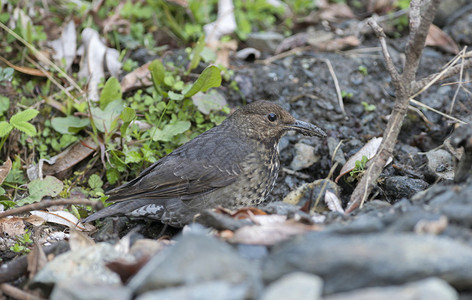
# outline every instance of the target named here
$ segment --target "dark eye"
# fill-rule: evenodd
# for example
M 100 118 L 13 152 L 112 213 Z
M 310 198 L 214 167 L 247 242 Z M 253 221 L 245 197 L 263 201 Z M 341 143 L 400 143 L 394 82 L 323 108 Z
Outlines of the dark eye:
M 277 115 L 274 113 L 269 113 L 267 116 L 268 120 L 272 122 L 276 121 L 277 119 Z

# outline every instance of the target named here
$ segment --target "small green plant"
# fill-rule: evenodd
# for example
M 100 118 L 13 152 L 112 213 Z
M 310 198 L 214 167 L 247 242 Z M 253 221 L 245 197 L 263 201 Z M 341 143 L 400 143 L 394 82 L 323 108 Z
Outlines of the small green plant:
M 362 65 L 361 64 L 358 68 L 358 70 L 363 76 L 367 76 L 368 75 L 368 71 L 366 67 Z
M 376 106 L 365 101 L 362 101 L 361 103 L 363 106 L 365 111 L 367 112 L 371 112 L 376 110 Z
M 0 151 L 2 150 L 3 146 L 9 135 L 11 131 L 15 128 L 26 134 L 31 137 L 37 134 L 36 128 L 32 124 L 28 123 L 31 120 L 36 117 L 39 111 L 32 109 L 26 109 L 28 110 L 21 111 L 12 116 L 9 122 L 7 121 L 0 121 L 0 139 L 1 137 L 0 146 Z
M 345 99 L 352 99 L 353 95 L 353 93 L 344 91 L 343 89 L 341 92 L 341 95 L 344 100 Z
M 359 161 L 358 159 L 355 163 L 355 168 L 350 172 L 350 176 L 352 177 L 356 177 L 357 176 L 365 170 L 366 165 L 368 161 L 368 158 L 364 155 L 363 155 L 361 160 Z
M 10 250 L 16 253 L 22 254 L 26 254 L 30 252 L 29 246 L 34 242 L 31 239 L 31 233 L 29 233 L 27 229 L 24 234 L 17 237 L 17 241 L 14 245 L 10 247 Z

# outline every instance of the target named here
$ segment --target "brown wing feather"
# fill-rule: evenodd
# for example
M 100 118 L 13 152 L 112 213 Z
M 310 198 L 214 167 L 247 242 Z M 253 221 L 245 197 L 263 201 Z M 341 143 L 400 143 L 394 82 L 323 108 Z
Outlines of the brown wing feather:
M 110 191 L 108 202 L 119 202 L 134 199 L 164 199 L 179 198 L 183 200 L 189 200 L 199 195 L 205 194 L 233 183 L 241 172 L 238 163 L 244 159 L 251 151 L 246 143 L 238 143 L 246 146 L 235 151 L 228 146 L 238 142 L 234 136 L 226 135 L 220 131 L 209 130 L 181 147 L 143 171 L 137 178 L 126 184 Z

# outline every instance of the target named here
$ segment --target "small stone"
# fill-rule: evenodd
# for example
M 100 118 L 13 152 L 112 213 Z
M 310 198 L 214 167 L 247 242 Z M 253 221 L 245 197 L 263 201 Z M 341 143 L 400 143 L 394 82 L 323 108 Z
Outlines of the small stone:
M 263 51 L 274 53 L 277 48 L 284 38 L 284 35 L 274 32 L 257 32 L 248 34 L 246 42 L 249 47 L 255 48 L 259 50 L 265 52 Z
M 312 274 L 301 272 L 294 272 L 284 276 L 271 284 L 269 286 L 264 293 L 261 299 L 264 300 L 284 300 L 288 299 L 307 300 L 315 300 L 320 298 L 322 291 L 323 282 L 321 278 Z
M 315 155 L 315 149 L 313 146 L 307 145 L 303 143 L 297 143 L 295 146 L 295 155 L 290 166 L 292 170 L 298 171 L 309 167 L 315 163 L 319 161 L 320 157 L 319 155 Z
M 448 151 L 441 149 L 432 150 L 427 152 L 426 154 L 428 161 L 427 167 L 429 172 L 433 174 L 433 175 L 442 179 L 448 180 L 452 180 L 454 177 L 454 162 L 453 157 Z
M 432 299 L 451 300 L 455 300 L 459 299 L 458 292 L 445 281 L 441 279 L 433 277 L 399 286 L 374 287 L 356 290 L 349 292 L 336 294 L 325 297 L 324 300 L 367 300 L 371 299 L 394 300 L 398 299 L 407 300 L 428 300 Z

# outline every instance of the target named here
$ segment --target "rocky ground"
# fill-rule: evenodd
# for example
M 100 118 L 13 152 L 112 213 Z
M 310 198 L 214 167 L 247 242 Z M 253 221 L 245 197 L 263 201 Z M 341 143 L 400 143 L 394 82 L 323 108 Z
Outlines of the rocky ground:
M 267 205 L 260 208 L 269 216 L 284 216 L 296 224 L 278 226 L 274 218 L 258 218 L 258 213 L 246 213 L 250 217 L 241 219 L 211 212 L 199 219 L 207 228 L 197 223 L 180 230 L 170 228 L 162 233 L 160 224 L 129 221 L 125 218 L 106 221 L 94 238 L 118 243 L 95 243 L 79 235 L 71 238 L 70 248 L 61 242 L 45 250 L 49 255 L 63 253 L 47 264 L 29 283 L 29 289 L 39 288 L 53 299 L 199 299 L 472 299 L 472 177 L 454 181 L 454 173 L 458 171 L 456 153 L 460 145 L 465 145 L 464 159 L 470 158 L 472 130 L 432 111 L 412 105 L 404 122 L 392 162 L 386 166 L 370 201 L 353 213 L 346 215 L 338 211 L 326 211 L 315 217 L 299 209 L 307 203 L 288 204 L 281 201 L 290 192 L 307 183 L 338 176 L 342 164 L 372 138 L 381 136 L 392 109 L 395 97 L 377 40 L 372 34 L 367 34 L 359 47 L 349 51 L 334 53 L 306 50 L 264 64 L 265 56 L 253 62 L 235 59 L 232 63 L 236 66 L 235 77 L 247 102 L 263 99 L 274 101 L 288 109 L 296 118 L 314 123 L 324 129 L 329 137 L 325 140 L 290 134 L 284 137 L 280 144 L 282 170 Z M 459 80 L 457 76 L 431 87 L 416 99 L 434 109 L 448 112 L 454 96 L 455 102 L 450 115 L 470 123 L 472 107 L 471 96 L 461 88 L 455 97 L 457 85 L 446 85 Z M 418 78 L 437 72 L 453 57 L 436 48 L 426 47 L 421 61 Z M 342 177 L 336 186 L 330 186 L 345 206 L 356 182 L 348 182 Z M 453 36 L 461 28 L 472 28 L 472 18 L 469 12 L 442 28 Z M 390 45 L 394 61 L 400 66 L 403 59 L 401 52 L 406 40 L 398 39 Z M 333 75 L 329 70 L 327 62 L 331 63 L 341 91 L 351 95 L 344 97 L 344 113 L 338 102 Z M 231 108 L 241 105 L 241 96 L 222 86 Z M 453 38 L 464 44 L 471 43 L 470 34 Z M 304 196 L 313 198 L 316 193 L 308 189 L 303 191 Z M 330 170 L 336 161 L 340 164 L 329 178 Z M 249 227 L 255 229 L 243 237 L 242 230 Z M 343 142 L 333 161 L 334 147 Z M 470 82 L 463 85 L 470 90 L 472 86 Z M 370 51 L 357 51 L 369 47 Z

